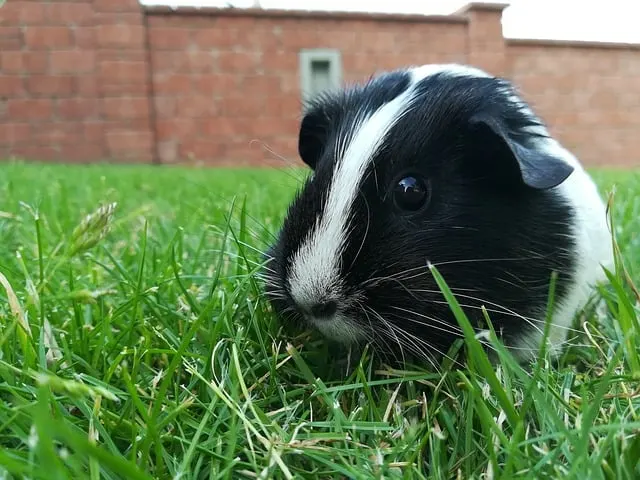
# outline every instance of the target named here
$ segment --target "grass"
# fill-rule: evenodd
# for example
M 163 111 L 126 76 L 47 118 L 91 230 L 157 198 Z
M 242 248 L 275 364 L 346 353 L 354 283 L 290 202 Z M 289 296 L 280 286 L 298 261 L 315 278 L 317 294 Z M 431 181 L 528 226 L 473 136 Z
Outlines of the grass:
M 640 173 L 598 171 L 596 175 L 604 193 L 616 185 L 613 219 L 624 266 L 611 273 L 611 284 L 601 291 L 607 308 L 584 314 L 576 326 L 586 333 L 558 362 L 549 362 L 543 352 L 539 361 L 523 370 L 499 346 L 498 367 L 491 367 L 472 333 L 465 339 L 469 367 L 458 371 L 445 360 L 440 372 L 418 369 L 400 371 L 377 366 L 366 351 L 341 378 L 342 364 L 322 340 L 305 332 L 287 336 L 262 299 L 254 276 L 259 255 L 282 218 L 297 181 L 278 171 L 157 169 L 147 167 L 99 166 L 75 167 L 5 164 L 0 179 L 0 297 L 0 478 L 60 479 L 241 478 L 546 478 L 630 479 L 640 477 L 640 354 L 638 332 L 640 306 L 632 285 L 640 283 Z M 463 313 L 450 298 L 462 328 L 470 330 Z M 447 294 L 446 283 L 433 272 Z M 82 220 L 103 205 L 102 211 Z

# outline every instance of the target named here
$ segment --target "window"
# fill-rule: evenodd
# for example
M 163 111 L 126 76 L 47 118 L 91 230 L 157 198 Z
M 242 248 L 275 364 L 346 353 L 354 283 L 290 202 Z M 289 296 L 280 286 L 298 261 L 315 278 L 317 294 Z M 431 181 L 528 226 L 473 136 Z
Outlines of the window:
M 300 67 L 301 89 L 303 101 L 307 101 L 322 92 L 328 90 L 339 87 L 342 80 L 342 73 L 340 52 L 336 50 L 316 49 L 302 50 L 300 53 Z

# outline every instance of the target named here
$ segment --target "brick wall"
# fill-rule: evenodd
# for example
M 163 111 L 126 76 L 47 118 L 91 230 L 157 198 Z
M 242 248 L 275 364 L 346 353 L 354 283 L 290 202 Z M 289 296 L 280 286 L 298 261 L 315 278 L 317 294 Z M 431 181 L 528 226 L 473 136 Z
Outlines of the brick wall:
M 511 78 L 522 90 L 525 98 L 532 103 L 550 126 L 551 132 L 560 137 L 567 147 L 576 151 L 584 162 L 590 165 L 621 165 L 640 166 L 640 137 L 637 132 L 640 125 L 640 48 L 621 48 L 617 45 L 568 44 L 549 42 L 509 41 L 507 63 Z
M 146 42 L 145 16 L 136 0 L 52 1 L 8 0 L 0 11 L 0 156 L 5 158 L 12 155 L 36 160 L 87 161 L 105 159 L 116 161 L 151 162 L 155 150 L 149 112 L 150 75 Z
M 552 130 L 589 165 L 640 166 L 640 137 L 634 131 L 640 123 L 640 46 L 538 42 L 503 39 L 501 25 L 502 5 L 473 4 L 451 16 L 438 17 L 241 10 L 143 8 L 134 0 L 86 0 L 64 1 L 9 0 L 0 10 L 0 156 L 55 161 L 108 161 L 176 163 L 283 165 L 282 157 L 295 162 L 297 129 L 301 110 L 298 52 L 303 48 L 333 48 L 341 50 L 344 81 L 362 80 L 377 70 L 419 63 L 442 62 L 466 62 L 512 79 L 549 124 Z

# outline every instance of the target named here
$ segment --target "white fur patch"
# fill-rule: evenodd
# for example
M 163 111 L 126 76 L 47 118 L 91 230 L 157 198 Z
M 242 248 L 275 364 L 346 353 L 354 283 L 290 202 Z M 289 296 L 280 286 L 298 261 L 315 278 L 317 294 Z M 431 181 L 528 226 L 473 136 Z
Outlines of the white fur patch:
M 387 133 L 400 118 L 409 105 L 411 91 L 406 91 L 367 117 L 362 119 L 353 128 L 355 133 L 342 158 L 337 160 L 332 183 L 329 190 L 323 216 L 317 219 L 315 225 L 293 258 L 289 280 L 289 287 L 292 298 L 299 305 L 308 306 L 328 298 L 334 298 L 339 295 L 340 282 L 339 275 L 339 259 L 347 237 L 349 228 L 351 206 L 357 194 L 360 183 L 367 168 Z
M 471 66 L 451 63 L 449 64 L 429 64 L 413 67 L 410 71 L 413 85 L 414 84 L 430 76 L 441 73 L 444 73 L 449 76 L 485 77 L 484 78 L 492 77 L 487 72 Z
M 548 345 L 552 354 L 560 353 L 576 314 L 588 301 L 598 283 L 607 280 L 602 267 L 612 268 L 614 261 L 612 239 L 607 221 L 605 204 L 592 178 L 585 170 L 576 157 L 555 140 L 550 138 L 540 140 L 540 150 L 563 160 L 575 168 L 573 173 L 561 184 L 554 188 L 574 207 L 575 216 L 570 226 L 576 245 L 573 254 L 577 262 L 575 277 L 563 301 L 555 303 L 548 341 Z M 538 329 L 519 341 L 514 352 L 518 356 L 523 359 L 537 354 L 544 328 L 545 312 L 541 312 L 537 325 Z

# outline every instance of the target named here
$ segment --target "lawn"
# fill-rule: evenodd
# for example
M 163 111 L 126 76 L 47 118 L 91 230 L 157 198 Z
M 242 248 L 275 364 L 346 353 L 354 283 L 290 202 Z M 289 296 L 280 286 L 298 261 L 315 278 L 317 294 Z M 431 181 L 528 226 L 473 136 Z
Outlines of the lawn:
M 0 272 L 4 275 L 0 298 L 0 478 L 58 479 L 235 478 L 538 478 L 622 479 L 640 478 L 640 306 L 631 282 L 640 285 L 640 172 L 595 171 L 603 193 L 616 186 L 613 213 L 624 268 L 612 273 L 612 284 L 601 292 L 607 308 L 584 314 L 574 327 L 584 333 L 556 363 L 542 359 L 522 369 L 503 353 L 496 367 L 490 369 L 472 336 L 467 341 L 470 365 L 460 371 L 445 360 L 438 371 L 410 367 L 401 372 L 377 363 L 366 350 L 362 357 L 340 357 L 313 333 L 284 331 L 262 298 L 255 275 L 260 255 L 280 222 L 302 171 L 210 170 L 116 166 L 57 166 L 4 164 L 0 178 Z

